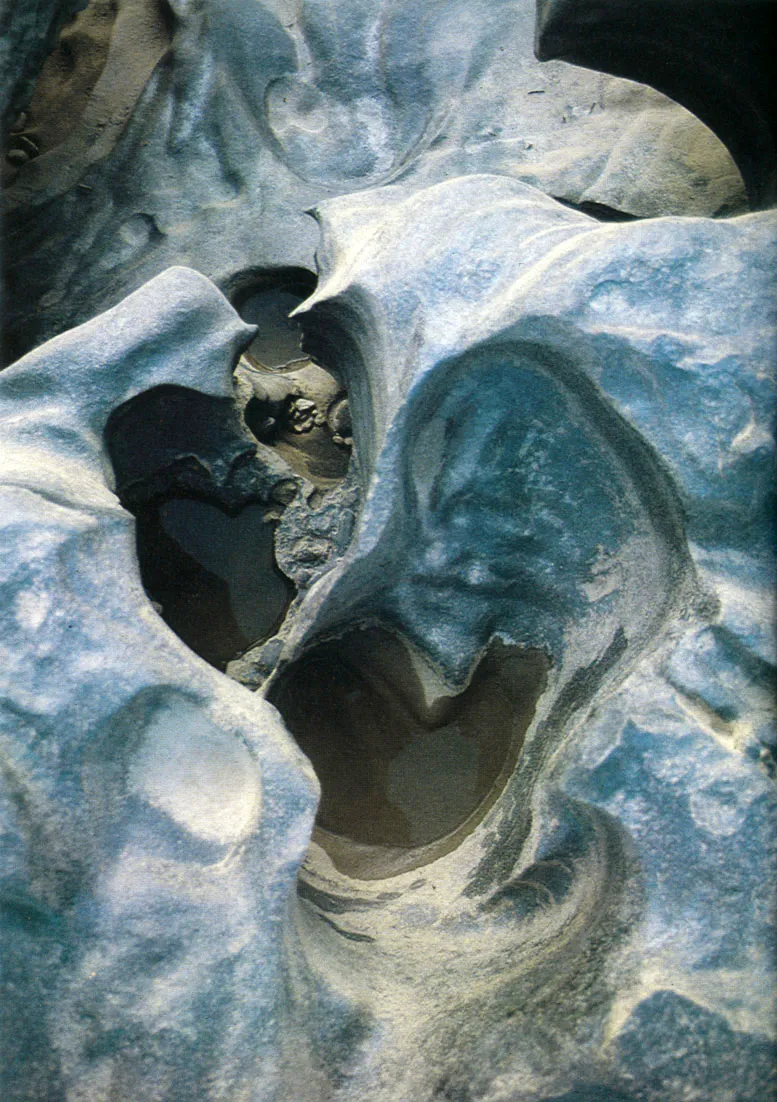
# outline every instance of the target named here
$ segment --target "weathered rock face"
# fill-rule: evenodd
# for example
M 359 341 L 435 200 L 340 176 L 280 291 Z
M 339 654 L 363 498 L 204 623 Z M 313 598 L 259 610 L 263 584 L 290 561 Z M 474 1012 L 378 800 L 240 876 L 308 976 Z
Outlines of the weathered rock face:
M 86 7 L 88 0 L 48 0 L 21 8 L 11 0 L 4 0 L 0 10 L 0 54 L 3 77 L 0 104 L 0 121 L 3 131 L 14 122 L 19 110 L 27 103 L 39 71 L 47 55 L 56 43 L 58 32 L 64 23 Z
M 409 195 L 398 188 L 331 203 L 321 211 L 320 287 L 306 305 L 313 349 L 319 332 L 347 330 L 359 352 L 347 369 L 358 453 L 376 464 L 357 536 L 346 557 L 303 602 L 296 628 L 300 696 L 329 634 L 340 635 L 345 696 L 353 693 L 347 662 L 365 653 L 353 626 L 367 620 L 400 635 L 449 687 L 466 685 L 494 637 L 548 656 L 551 665 L 533 706 L 518 762 L 498 799 L 446 857 L 431 847 L 412 851 L 415 862 L 437 860 L 390 882 L 399 895 L 365 921 L 353 905 L 338 910 L 338 923 L 381 944 L 412 928 L 422 954 L 411 971 L 420 1016 L 442 988 L 455 1026 L 413 1032 L 419 1060 L 393 1097 L 434 1097 L 434 1075 L 476 1098 L 548 1098 L 589 1083 L 635 1098 L 714 1097 L 757 1098 L 770 1081 L 767 1024 L 773 991 L 771 895 L 774 828 L 772 674 L 772 410 L 774 215 L 753 215 L 727 222 L 671 218 L 606 228 L 502 177 L 474 177 Z M 385 854 L 319 832 L 317 839 L 336 869 L 315 849 L 305 875 L 321 889 L 347 896 L 351 884 L 336 868 L 367 877 L 386 869 Z M 419 738 L 389 765 L 389 782 L 416 791 L 429 764 Z M 452 770 L 435 769 L 448 794 L 461 777 L 463 753 Z M 359 404 L 356 378 L 366 378 L 370 414 Z M 380 648 L 373 643 L 375 677 L 387 677 Z M 456 985 L 467 991 L 466 1009 L 452 1010 Z M 295 677 L 292 659 L 276 699 Z
M 752 203 L 757 207 L 771 207 L 777 198 L 777 81 L 770 48 L 777 28 L 777 10 L 772 0 L 685 0 L 679 5 L 666 0 L 634 0 L 627 6 L 614 2 L 578 3 L 574 0 L 538 0 L 537 53 L 543 59 L 560 57 L 607 72 L 649 82 L 698 114 L 724 141 L 742 171 Z
M 686 112 L 643 87 L 530 58 L 533 9 L 524 3 L 386 4 L 128 0 L 75 21 L 92 43 L 69 132 L 8 177 L 8 305 L 11 364 L 0 376 L 0 661 L 4 1099 L 165 1100 L 568 1102 L 759 1102 L 774 1092 L 774 597 L 775 212 L 710 217 L 743 206 L 742 184 L 722 146 Z M 53 61 L 29 106 L 56 136 Z M 113 18 L 108 54 L 98 51 L 97 15 Z
M 192 271 L 174 268 L 104 316 L 49 343 L 2 374 L 3 676 L 3 924 L 6 992 L 3 1002 L 4 1098 L 194 1096 L 213 1073 L 228 1090 L 233 1063 L 239 1083 L 268 1074 L 260 1065 L 283 992 L 280 937 L 315 808 L 317 782 L 271 707 L 211 668 L 180 642 L 156 615 L 141 585 L 134 551 L 133 522 L 110 490 L 111 472 L 101 436 L 111 409 L 150 387 L 185 381 L 214 397 L 230 395 L 232 360 L 253 333 L 209 282 Z M 207 1024 L 222 1022 L 218 1039 Z
M 6 187 L 7 357 L 12 360 L 52 335 L 93 316 L 171 264 L 187 263 L 227 290 L 257 271 L 301 267 L 313 273 L 317 233 L 306 211 L 322 199 L 403 179 L 419 186 L 482 170 L 516 176 L 572 203 L 599 204 L 630 215 L 701 214 L 746 209 L 742 180 L 722 144 L 688 112 L 643 86 L 556 63 L 541 67 L 533 56 L 534 6 L 529 0 L 447 0 L 429 5 L 422 21 L 414 0 L 326 0 L 207 0 L 121 0 L 104 55 L 105 23 L 84 13 L 69 32 L 85 76 L 66 84 L 52 64 L 31 105 L 25 134 L 41 151 L 12 173 Z

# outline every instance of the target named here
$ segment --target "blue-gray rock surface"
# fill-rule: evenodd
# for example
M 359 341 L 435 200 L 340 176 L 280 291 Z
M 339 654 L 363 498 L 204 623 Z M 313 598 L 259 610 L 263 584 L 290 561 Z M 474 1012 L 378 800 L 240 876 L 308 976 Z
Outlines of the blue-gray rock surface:
M 746 207 L 742 180 L 723 145 L 687 111 L 646 87 L 557 63 L 541 66 L 533 56 L 535 6 L 531 0 L 434 2 L 421 22 L 412 0 L 341 0 L 335 5 L 314 0 L 209 0 L 206 4 L 184 1 L 122 0 L 105 68 L 77 123 L 65 138 L 22 166 L 5 188 L 8 359 L 16 357 L 43 340 L 94 315 L 172 263 L 200 269 L 226 291 L 251 271 L 301 267 L 313 271 L 317 234 L 306 211 L 321 200 L 402 179 L 421 185 L 486 170 L 520 178 L 565 201 L 595 203 L 629 215 L 648 216 L 671 213 L 710 215 Z
M 762 1102 L 775 1094 L 775 559 L 774 502 L 776 212 L 745 213 L 741 181 L 723 147 L 688 113 L 647 88 L 531 58 L 532 4 L 432 3 L 419 23 L 417 3 L 174 0 L 164 21 L 146 0 L 124 0 L 97 93 L 68 139 L 22 166 L 6 191 L 10 355 L 26 352 L 0 374 L 0 933 L 3 945 L 0 1096 L 5 1100 L 299 1102 Z M 219 510 L 219 527 L 259 509 L 255 588 L 282 577 L 290 595 L 281 620 L 221 672 L 172 632 L 164 602 L 153 603 L 140 552 L 147 512 L 170 500 Z M 318 433 L 338 461 L 321 477 L 310 441 Z M 267 319 L 295 301 L 297 331 Z M 286 349 L 273 367 L 259 362 L 274 335 Z M 213 543 L 202 555 L 219 585 L 223 564 Z

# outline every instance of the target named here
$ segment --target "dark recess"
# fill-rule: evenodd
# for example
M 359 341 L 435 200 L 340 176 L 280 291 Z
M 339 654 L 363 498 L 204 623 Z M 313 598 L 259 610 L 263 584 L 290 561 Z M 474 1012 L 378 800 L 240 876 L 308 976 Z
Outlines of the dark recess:
M 193 651 L 220 669 L 252 645 L 270 637 L 277 629 L 294 594 L 294 587 L 274 563 L 273 526 L 265 520 L 268 494 L 277 481 L 257 455 L 256 443 L 246 428 L 232 400 L 211 397 L 185 388 L 167 386 L 151 389 L 119 407 L 110 418 L 104 435 L 116 478 L 116 492 L 123 505 L 135 515 L 138 560 L 143 584 L 166 622 Z
M 717 134 L 731 153 L 742 174 L 753 209 L 769 207 L 777 198 L 777 60 L 775 56 L 777 0 L 537 0 L 535 53 L 541 61 L 558 59 L 651 85 L 692 111 Z
M 443 685 L 398 636 L 381 627 L 370 625 L 312 647 L 284 671 L 268 694 L 316 770 L 323 789 L 318 818 L 322 844 L 327 848 L 326 834 L 337 836 L 335 861 L 341 854 L 343 839 L 360 846 L 417 849 L 450 835 L 488 808 L 511 774 L 550 666 L 542 651 L 518 649 L 494 639 L 472 673 L 468 684 L 457 691 Z

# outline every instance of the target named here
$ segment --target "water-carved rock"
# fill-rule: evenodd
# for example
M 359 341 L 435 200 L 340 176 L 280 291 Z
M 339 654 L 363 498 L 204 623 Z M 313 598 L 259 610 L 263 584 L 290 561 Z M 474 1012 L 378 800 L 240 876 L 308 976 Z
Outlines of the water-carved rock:
M 773 1090 L 774 672 L 774 212 L 746 214 L 741 181 L 718 141 L 686 112 L 643 87 L 532 58 L 533 5 L 521 1 L 418 4 L 221 1 L 160 5 L 133 66 L 122 65 L 142 3 L 120 3 L 104 67 L 65 140 L 17 163 L 7 192 L 8 360 L 28 352 L 0 376 L 2 778 L 3 1098 L 336 1100 L 518 1102 L 675 1102 L 680 1097 L 758 1102 Z M 57 100 L 45 70 L 29 112 Z M 100 4 L 70 27 L 86 31 Z

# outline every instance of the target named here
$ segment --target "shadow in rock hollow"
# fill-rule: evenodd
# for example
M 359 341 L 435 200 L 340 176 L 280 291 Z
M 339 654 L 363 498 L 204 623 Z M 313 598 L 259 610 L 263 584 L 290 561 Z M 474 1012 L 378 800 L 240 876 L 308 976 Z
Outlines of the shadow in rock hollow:
M 547 678 L 549 662 L 543 651 L 522 649 L 493 640 L 476 665 L 465 687 L 447 686 L 430 665 L 399 636 L 380 626 L 353 628 L 344 636 L 315 644 L 283 672 L 268 694 L 313 765 L 323 788 L 316 838 L 341 870 L 368 880 L 426 863 L 454 847 L 491 806 L 511 774 Z
M 220 669 L 248 647 L 273 635 L 282 620 L 296 590 L 276 564 L 273 538 L 278 512 L 272 497 L 293 491 L 293 483 L 283 479 L 283 467 L 269 468 L 231 400 L 213 398 L 179 387 L 160 387 L 142 394 L 115 410 L 106 429 L 106 442 L 116 476 L 117 493 L 124 506 L 135 515 L 139 567 L 144 586 L 167 623 L 192 650 Z

